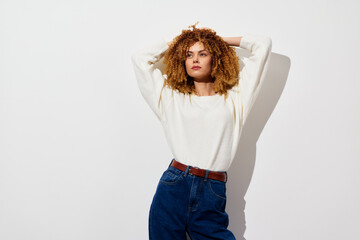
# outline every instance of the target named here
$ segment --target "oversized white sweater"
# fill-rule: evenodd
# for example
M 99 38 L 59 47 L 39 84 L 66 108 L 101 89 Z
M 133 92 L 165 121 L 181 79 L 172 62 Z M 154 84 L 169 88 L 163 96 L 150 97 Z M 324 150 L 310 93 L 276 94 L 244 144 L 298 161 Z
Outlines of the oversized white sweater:
M 244 34 L 239 46 L 250 51 L 250 57 L 238 56 L 242 61 L 239 84 L 228 91 L 228 97 L 225 102 L 224 96 L 218 94 L 209 96 L 186 95 L 163 86 L 166 76 L 156 64 L 163 56 L 168 47 L 167 42 L 162 40 L 132 55 L 132 60 L 138 85 L 143 96 L 150 107 L 162 124 L 168 144 L 175 159 L 184 164 L 215 171 L 227 171 L 230 167 L 235 155 L 244 123 L 257 96 L 267 69 L 270 56 L 272 43 L 269 37 L 251 34 Z

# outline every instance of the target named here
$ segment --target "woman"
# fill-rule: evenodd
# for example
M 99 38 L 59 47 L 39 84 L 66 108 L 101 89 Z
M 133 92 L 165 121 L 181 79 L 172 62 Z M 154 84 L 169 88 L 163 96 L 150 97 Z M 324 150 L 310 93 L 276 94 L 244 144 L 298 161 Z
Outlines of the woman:
M 238 146 L 241 131 L 260 87 L 267 65 L 271 50 L 271 39 L 264 36 L 246 34 L 241 37 L 223 38 L 217 35 L 215 31 L 205 28 L 195 28 L 196 24 L 191 26 L 193 30 L 185 30 L 170 43 L 163 41 L 153 45 L 133 55 L 132 59 L 138 84 L 141 92 L 146 101 L 161 122 L 169 145 L 174 156 L 169 165 L 160 178 L 150 209 L 149 218 L 149 240 L 185 240 L 187 231 L 191 239 L 197 240 L 208 239 L 235 239 L 233 233 L 227 229 L 229 220 L 228 215 L 225 211 L 226 201 L 226 193 L 227 171 L 231 165 Z M 241 70 L 234 46 L 250 50 L 251 56 L 245 60 Z M 164 56 L 164 73 L 154 65 Z

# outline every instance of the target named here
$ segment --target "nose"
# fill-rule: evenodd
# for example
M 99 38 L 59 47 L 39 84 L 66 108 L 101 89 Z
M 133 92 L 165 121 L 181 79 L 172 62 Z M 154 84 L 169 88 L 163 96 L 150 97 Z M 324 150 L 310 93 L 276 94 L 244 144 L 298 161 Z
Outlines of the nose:
M 193 59 L 194 64 L 196 62 L 198 62 L 198 57 L 196 55 Z

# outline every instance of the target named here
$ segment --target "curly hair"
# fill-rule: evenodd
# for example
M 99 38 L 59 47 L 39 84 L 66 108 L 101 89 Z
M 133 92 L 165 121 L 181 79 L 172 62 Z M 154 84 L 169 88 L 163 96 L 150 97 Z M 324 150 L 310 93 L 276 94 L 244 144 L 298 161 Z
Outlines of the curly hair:
M 164 72 L 167 76 L 164 82 L 164 86 L 168 86 L 172 89 L 188 95 L 195 94 L 195 87 L 193 78 L 188 75 L 185 68 L 186 52 L 191 45 L 197 42 L 202 43 L 206 49 L 211 53 L 211 65 L 212 67 L 211 74 L 214 84 L 214 91 L 221 95 L 225 95 L 225 100 L 228 96 L 227 91 L 239 83 L 239 60 L 234 48 L 228 45 L 214 30 L 207 28 L 195 28 L 195 25 L 191 25 L 192 29 L 182 30 L 182 33 L 174 38 L 164 56 L 164 63 L 165 65 Z

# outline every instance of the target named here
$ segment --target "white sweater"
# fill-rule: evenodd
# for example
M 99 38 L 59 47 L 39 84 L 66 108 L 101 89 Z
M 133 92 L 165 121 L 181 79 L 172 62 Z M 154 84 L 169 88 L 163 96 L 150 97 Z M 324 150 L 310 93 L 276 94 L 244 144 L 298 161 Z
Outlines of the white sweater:
M 230 167 L 235 155 L 238 146 L 243 125 L 256 98 L 266 72 L 272 44 L 271 39 L 265 36 L 246 34 L 241 38 L 240 47 L 249 50 L 251 54 L 249 58 L 239 56 L 245 66 L 240 65 L 240 77 L 239 84 L 228 91 L 228 97 L 225 102 L 224 96 L 218 94 L 209 96 L 186 95 L 173 90 L 168 87 L 162 87 L 166 76 L 160 68 L 154 65 L 161 59 L 168 48 L 167 42 L 163 40 L 144 49 L 132 55 L 132 60 L 138 85 L 143 96 L 150 107 L 162 124 L 168 144 L 175 159 L 184 164 L 215 171 L 227 171 Z

